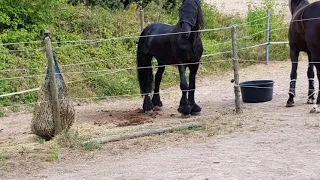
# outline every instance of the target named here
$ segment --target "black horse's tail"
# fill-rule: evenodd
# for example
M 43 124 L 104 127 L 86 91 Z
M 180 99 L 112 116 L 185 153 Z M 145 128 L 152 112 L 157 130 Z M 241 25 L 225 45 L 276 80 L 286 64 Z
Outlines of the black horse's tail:
M 149 53 L 147 39 L 146 37 L 141 37 L 139 40 L 138 44 L 137 53 L 137 73 L 139 82 L 140 90 L 141 94 L 147 93 L 151 93 L 152 86 L 153 80 L 153 74 L 151 64 L 152 66 L 152 55 L 147 54 Z M 144 30 L 141 34 L 141 36 L 144 36 L 146 34 Z

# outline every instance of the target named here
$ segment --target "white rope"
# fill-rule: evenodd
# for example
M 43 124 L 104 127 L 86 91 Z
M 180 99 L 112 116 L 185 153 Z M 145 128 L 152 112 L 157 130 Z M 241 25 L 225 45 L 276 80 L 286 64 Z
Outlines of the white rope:
M 6 43 L 0 44 L 0 46 L 16 45 L 25 44 L 29 44 L 40 43 L 43 41 L 32 41 L 28 42 L 20 42 Z
M 4 78 L 0 78 L 0 82 L 2 80 L 7 80 L 22 79 L 26 78 L 39 77 L 43 77 L 47 74 L 41 74 L 39 75 L 22 76 L 12 77 Z
M 226 52 L 221 52 L 210 54 L 203 55 L 202 57 L 209 57 L 219 55 L 232 53 L 232 51 L 224 51 Z
M 33 49 L 19 50 L 9 50 L 11 49 L 5 50 L 0 50 L 0 52 L 6 53 L 15 52 L 30 52 L 39 51 L 43 51 L 44 49 L 45 48 L 40 48 L 38 49 Z
M 289 22 L 298 22 L 305 21 L 318 20 L 320 19 L 320 17 L 318 17 L 314 18 L 303 19 L 297 20 L 292 20 Z
M 256 33 L 243 37 L 237 39 L 237 41 L 244 39 L 247 39 L 255 36 L 262 33 L 264 33 L 268 30 L 262 30 L 264 31 L 260 31 Z
M 24 71 L 39 70 L 44 70 L 47 68 L 28 68 L 26 69 L 6 69 L 0 70 L 0 72 L 9 72 Z
M 127 56 L 115 57 L 103 60 L 92 61 L 88 62 L 79 63 L 71 64 L 66 64 L 58 65 L 61 67 L 67 67 L 81 65 L 91 64 L 100 62 L 104 62 L 106 61 L 120 59 L 132 57 L 136 56 L 135 54 L 131 54 Z M 22 71 L 39 70 L 46 70 L 46 68 L 27 68 L 25 69 L 6 69 L 0 70 L 0 72 L 9 72 Z
M 210 61 L 207 61 L 191 63 L 186 63 L 167 65 L 154 66 L 142 67 L 131 67 L 127 68 L 119 69 L 115 71 L 103 74 L 98 75 L 93 77 L 85 78 L 78 80 L 68 82 L 65 84 L 69 84 L 82 81 L 89 79 L 95 78 L 97 77 L 109 75 L 116 74 L 116 73 L 128 70 L 138 69 L 155 68 L 163 67 L 168 66 L 175 66 L 184 65 L 197 64 L 201 64 L 219 62 L 225 62 L 228 60 L 214 60 Z M 35 89 L 31 89 L 17 92 L 6 94 L 0 95 L 0 97 L 12 96 L 13 95 L 22 94 L 39 90 L 39 88 L 33 88 Z M 108 70 L 102 70 L 100 71 L 90 71 L 93 72 L 104 72 Z M 75 73 L 73 74 L 80 73 L 84 73 L 82 72 L 68 72 L 71 73 Z M 55 73 L 58 74 L 68 74 L 66 73 Z M 20 77 L 16 77 L 14 78 L 18 78 Z
M 72 100 L 83 100 L 94 99 L 98 99 L 115 98 L 121 98 L 126 97 L 141 96 L 148 95 L 149 93 L 145 94 L 126 94 L 122 95 L 106 96 L 87 97 L 87 98 L 70 98 Z M 3 108 L 18 107 L 32 105 L 46 103 L 50 103 L 50 101 L 40 101 L 42 102 L 37 102 L 22 104 L 10 106 L 0 107 Z M 149 94 L 173 94 L 172 92 L 168 92 L 164 91 L 166 92 L 151 93 Z M 180 92 L 188 92 L 195 91 L 195 89 L 192 89 L 188 90 L 180 90 Z M 58 101 L 62 101 L 65 99 L 58 99 Z
M 237 41 L 243 40 L 244 39 L 248 39 L 262 33 L 266 32 L 266 30 L 262 30 L 264 31 L 260 31 L 256 33 L 246 36 L 238 38 Z M 208 45 L 208 47 L 214 46 L 218 46 L 224 44 L 228 44 L 229 42 L 231 46 L 231 40 L 230 40 L 223 42 L 214 44 L 212 45 Z
M 33 89 L 25 90 L 17 92 L 6 94 L 0 95 L 0 98 L 7 97 L 7 96 L 11 96 L 20 94 L 24 94 L 30 92 L 32 92 L 40 90 L 40 88 L 35 88 Z
M 45 76 L 47 74 L 43 74 L 41 75 L 22 76 L 6 78 L 0 78 L 0 80 L 8 80 L 19 79 L 28 78 Z M 92 73 L 105 72 L 110 70 L 97 70 L 95 71 L 90 71 L 74 72 L 56 73 L 57 74 L 75 74 L 88 73 Z M 224 52 L 220 52 L 211 54 L 207 54 L 202 56 L 203 58 L 208 57 L 226 54 L 232 53 L 232 51 L 226 51 Z M 100 61 L 87 62 L 74 64 L 60 65 L 63 67 L 71 66 L 88 64 L 97 62 L 106 61 L 106 60 L 98 60 Z M 239 50 L 243 50 L 258 47 L 266 45 L 268 43 L 262 43 L 264 44 L 260 44 L 242 48 L 238 49 Z M 130 68 L 119 69 L 119 72 L 127 70 L 137 69 L 144 68 L 142 67 L 138 68 L 128 67 Z M 132 53 L 131 55 L 122 57 L 111 58 L 107 60 L 117 59 L 124 58 L 134 56 Z M 173 64 L 172 66 L 187 65 L 191 65 L 188 63 L 184 63 L 180 64 Z M 151 68 L 154 68 L 163 67 L 167 65 L 162 65 L 164 66 L 154 66 Z M 198 64 L 196 63 L 190 63 L 193 64 Z M 117 73 L 118 71 L 114 72 Z M 151 67 L 146 67 L 149 68 Z M 1 70 L 4 71 L 6 70 Z M 113 74 L 115 73 L 110 73 Z M 170 66 L 172 65 L 168 65 Z M 22 70 L 21 68 L 20 70 Z M 25 70 L 27 70 L 26 68 Z
M 269 43 L 262 43 L 264 44 L 259 44 L 251 46 L 238 49 L 239 50 L 244 50 L 258 47 L 264 46 L 268 44 Z
M 110 75 L 118 73 L 123 71 L 132 70 L 144 69 L 155 68 L 165 67 L 172 66 L 181 66 L 188 65 L 201 64 L 210 63 L 223 62 L 228 60 L 212 60 L 210 61 L 205 61 L 190 63 L 171 64 L 169 65 L 160 65 L 152 66 L 138 67 L 134 66 L 126 68 L 121 69 L 117 69 L 117 70 L 100 75 L 94 76 L 97 77 L 106 75 Z M 78 72 L 74 72 L 58 73 L 55 74 L 73 74 L 90 73 L 97 73 L 109 71 L 111 70 L 95 70 L 97 71 L 92 71 Z M 208 55 L 204 57 L 210 57 L 210 55 Z M 67 84 L 71 83 L 72 82 L 68 82 Z M 74 82 L 73 80 L 72 83 Z
M 79 40 L 69 41 L 51 42 L 54 44 L 61 43 L 59 44 L 66 43 L 75 43 L 79 42 L 92 43 L 96 43 L 108 41 L 115 40 L 129 39 L 136 38 L 141 38 L 154 37 L 163 36 L 174 35 L 190 33 L 197 32 L 206 32 L 222 30 L 231 29 L 231 27 L 220 27 L 222 28 L 207 29 L 191 31 L 183 32 L 170 33 L 156 34 L 152 35 L 134 36 L 124 36 L 111 38 L 105 39 L 87 40 Z M 58 48 L 62 48 L 60 47 L 55 47 Z
M 236 59 L 240 62 L 260 62 L 265 63 L 265 61 L 263 60 L 254 60 L 240 59 Z M 286 62 L 286 60 L 280 61 L 282 60 L 272 60 L 268 62 L 279 62 L 277 63 L 282 62 Z M 320 63 L 320 62 L 303 62 L 305 63 L 312 64 L 316 64 Z M 299 62 L 300 61 L 296 62 L 291 62 L 290 60 L 290 63 L 294 64 L 298 64 Z
M 184 32 L 171 33 L 161 34 L 152 35 L 138 36 L 130 36 L 130 35 L 118 37 L 110 38 L 106 39 L 86 40 L 74 40 L 66 41 L 52 42 L 53 44 L 72 43 L 78 43 L 82 42 L 89 43 L 95 43 L 108 41 L 112 40 L 123 39 L 136 38 L 140 38 L 158 36 L 162 36 L 180 34 L 196 32 L 205 32 L 222 30 L 231 29 L 231 26 L 227 26 L 229 27 L 224 27 L 209 29 L 200 30 Z M 251 26 L 255 26 L 263 24 L 250 24 L 264 19 L 268 17 L 269 16 L 265 16 L 251 21 L 240 24 L 236 24 L 237 27 Z M 13 42 L 0 44 L 2 46 L 12 45 L 19 44 L 41 43 L 41 41 L 32 41 L 28 42 Z M 40 51 L 44 49 L 42 47 L 41 49 L 37 49 L 19 50 L 0 50 L 0 52 L 23 52 L 36 51 Z M 319 20 L 320 18 L 320 17 L 315 17 L 317 18 L 312 18 L 296 20 L 291 20 L 290 22 L 308 21 L 313 20 Z M 281 14 L 274 14 L 276 15 L 272 15 L 272 16 L 283 15 Z M 136 33 L 132 33 L 135 34 L 140 33 L 138 32 Z M 56 48 L 60 48 L 62 47 L 58 47 Z M 286 13 L 282 13 L 285 14 L 286 16 Z
M 192 64 L 200 64 L 201 62 L 199 63 L 185 63 L 179 64 L 165 65 L 159 66 L 141 67 L 140 68 L 132 67 L 126 68 L 117 70 L 117 71 L 110 73 L 111 74 L 128 70 L 138 69 L 145 68 L 155 68 L 169 66 L 189 65 Z M 21 76 L 4 78 L 0 78 L 0 82 L 2 80 L 7 80 L 20 79 L 36 77 L 43 77 L 47 74 L 41 74 L 39 75 Z M 57 74 L 76 74 L 89 73 L 93 73 L 106 72 L 111 70 L 97 70 L 95 71 L 84 71 L 78 72 L 80 71 L 74 72 L 56 73 Z M 226 52 L 222 52 L 211 54 L 207 54 L 202 56 L 203 58 L 207 57 L 211 57 L 213 56 L 225 54 L 232 53 L 232 51 L 224 51 Z M 85 63 L 77 63 L 79 64 L 75 64 L 61 65 L 65 67 L 67 66 L 70 66 L 82 64 L 87 64 Z M 115 59 L 119 59 L 120 57 L 116 58 L 112 58 Z M 110 74 L 108 73 L 104 75 L 106 75 Z M 124 56 L 127 57 L 131 57 L 129 56 Z M 90 63 L 89 61 L 88 64 Z M 96 60 L 95 62 L 97 62 Z
M 287 41 L 285 42 L 269 42 L 270 45 L 283 44 L 289 44 L 289 42 Z
M 240 24 L 236 24 L 237 27 L 239 27 L 243 26 L 241 27 L 246 26 L 250 26 L 247 24 L 251 24 L 250 23 L 262 20 L 265 20 L 266 18 L 271 16 L 272 15 L 268 16 L 265 16 L 251 21 Z
M 92 61 L 88 62 L 79 63 L 71 64 L 59 65 L 62 67 L 66 67 L 75 66 L 82 65 L 91 64 L 99 62 L 103 62 L 111 60 L 121 59 L 126 58 L 133 57 L 137 56 L 135 54 L 131 54 L 127 56 L 115 57 L 103 60 Z
M 270 29 L 270 32 L 279 30 L 288 29 L 290 27 L 282 27 L 280 28 Z

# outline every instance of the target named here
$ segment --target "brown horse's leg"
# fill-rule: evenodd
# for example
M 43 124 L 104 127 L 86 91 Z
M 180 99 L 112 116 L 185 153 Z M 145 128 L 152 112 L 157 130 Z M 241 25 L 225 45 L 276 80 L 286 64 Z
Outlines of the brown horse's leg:
M 308 54 L 308 59 L 309 61 L 307 73 L 308 81 L 308 97 L 307 104 L 314 104 L 315 99 L 314 94 L 315 96 L 314 81 L 314 75 L 315 77 L 314 70 L 314 65 L 311 61 L 311 54 L 310 52 L 306 53 Z
M 295 48 L 291 47 L 290 50 L 290 56 L 292 65 L 290 77 L 290 84 L 289 95 L 289 99 L 287 101 L 286 107 L 293 107 L 294 105 L 295 88 L 296 84 L 297 74 L 298 63 L 299 51 Z
M 312 57 L 311 61 L 314 62 L 314 66 L 316 67 L 317 72 L 317 76 L 319 83 L 320 83 L 320 53 L 316 51 L 312 51 L 310 52 L 314 52 L 316 53 L 312 53 Z M 318 90 L 318 95 L 317 99 L 316 104 L 311 110 L 310 113 L 320 113 L 320 107 L 319 109 L 320 101 L 320 95 Z M 319 91 L 320 89 L 320 84 L 319 85 Z

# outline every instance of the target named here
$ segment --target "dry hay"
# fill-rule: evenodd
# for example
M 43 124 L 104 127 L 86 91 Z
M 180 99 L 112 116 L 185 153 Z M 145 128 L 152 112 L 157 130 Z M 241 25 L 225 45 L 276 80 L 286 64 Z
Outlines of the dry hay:
M 53 117 L 53 111 L 52 98 L 50 90 L 50 81 L 48 75 L 48 71 L 45 80 L 41 88 L 38 93 L 37 98 L 37 102 L 33 113 L 33 117 L 31 123 L 31 129 L 33 133 L 41 137 L 46 139 L 50 139 L 54 136 L 55 132 Z M 58 94 L 60 113 L 60 118 L 62 130 L 67 129 L 74 123 L 75 115 L 75 110 L 71 100 L 68 98 L 68 94 L 66 85 L 60 72 L 54 55 L 55 68 L 57 75 Z

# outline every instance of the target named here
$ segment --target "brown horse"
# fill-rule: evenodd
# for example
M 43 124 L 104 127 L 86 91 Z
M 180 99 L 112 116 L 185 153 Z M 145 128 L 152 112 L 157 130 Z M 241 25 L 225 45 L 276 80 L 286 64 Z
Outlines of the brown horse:
M 316 67 L 319 84 L 320 84 L 320 23 L 320 2 L 309 3 L 307 0 L 289 0 L 289 6 L 291 11 L 292 17 L 290 24 L 288 36 L 290 48 L 290 55 L 292 66 L 290 77 L 291 81 L 290 83 L 289 98 L 287 102 L 287 107 L 291 107 L 294 106 L 295 87 L 296 83 L 297 76 L 298 60 L 299 54 L 302 50 L 308 54 L 309 64 L 307 74 L 309 81 L 308 101 L 306 102 L 309 104 L 313 104 L 315 99 L 314 96 L 315 92 L 314 87 L 314 66 Z M 320 96 L 319 92 L 316 103 L 318 107 L 320 103 Z M 315 111 L 315 107 L 314 107 L 312 111 Z M 319 86 L 320 91 L 320 85 Z

